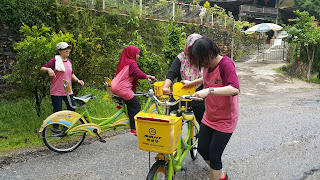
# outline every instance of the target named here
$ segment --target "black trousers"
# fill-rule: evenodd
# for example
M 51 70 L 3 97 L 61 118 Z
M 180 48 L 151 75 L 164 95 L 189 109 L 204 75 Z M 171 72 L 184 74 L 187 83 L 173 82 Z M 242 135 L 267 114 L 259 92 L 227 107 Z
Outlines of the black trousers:
M 225 148 L 229 141 L 232 135 L 232 133 L 224 133 L 211 128 L 204 124 L 201 124 L 200 127 L 199 137 L 198 146 L 198 151 L 205 161 L 210 161 L 210 167 L 215 170 L 219 170 L 222 169 L 222 162 L 221 157 L 223 153 Z
M 128 114 L 130 122 L 130 128 L 135 130 L 136 129 L 135 126 L 135 122 L 134 117 L 139 111 L 140 113 L 141 107 L 141 106 L 137 97 L 133 97 L 133 98 L 127 101 L 125 101 L 126 107 L 127 105 Z
M 53 108 L 53 113 L 57 112 L 62 110 L 62 100 L 64 101 L 67 107 L 67 110 L 75 111 L 75 109 L 74 109 L 70 106 L 68 101 L 67 96 L 55 96 L 51 95 L 51 97 Z M 73 100 L 73 95 L 70 95 L 71 101 L 72 101 L 72 105 L 76 105 L 75 104 Z
M 57 112 L 62 110 L 62 101 L 64 101 L 67 107 L 67 110 L 75 111 L 75 109 L 70 106 L 68 101 L 67 96 L 55 96 L 51 95 L 51 97 L 53 108 L 53 113 Z M 73 95 L 70 95 L 71 101 L 72 101 L 72 105 L 75 105 L 75 102 L 73 100 Z M 54 124 L 53 127 L 54 128 L 58 129 L 59 125 L 58 124 Z

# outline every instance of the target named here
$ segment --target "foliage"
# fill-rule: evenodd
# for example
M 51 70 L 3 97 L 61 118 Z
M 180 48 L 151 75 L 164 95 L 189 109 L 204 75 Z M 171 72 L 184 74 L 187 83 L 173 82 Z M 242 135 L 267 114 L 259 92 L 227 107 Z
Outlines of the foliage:
M 163 49 L 163 53 L 164 53 L 167 65 L 171 65 L 175 58 L 179 53 L 183 51 L 185 37 L 183 38 L 182 32 L 182 28 L 178 27 L 173 21 L 170 21 L 168 25 L 168 34 L 167 38 L 168 42 L 164 47 Z
M 314 11 L 318 13 L 320 12 L 320 0 L 294 0 L 294 4 L 297 8 L 297 6 L 299 7 L 303 7 L 304 9 L 308 9 L 310 11 Z
M 125 47 L 132 45 L 137 46 L 140 51 L 140 57 L 137 63 L 139 68 L 146 74 L 156 76 L 154 75 L 159 75 L 163 74 L 165 69 L 166 65 L 162 63 L 161 62 L 159 55 L 156 55 L 155 53 L 147 51 L 146 47 L 142 38 L 138 33 L 138 31 L 133 31 L 134 40 L 125 45 Z M 148 91 L 149 87 L 147 87 L 147 82 L 145 81 L 141 82 L 140 80 L 138 89 L 141 91 L 146 92 Z
M 239 21 L 235 21 L 235 31 L 237 32 L 241 32 L 241 31 L 245 29 L 243 28 L 249 28 L 255 25 L 255 23 L 250 23 L 247 21 L 241 21 L 237 20 Z
M 16 85 L 22 89 L 21 93 L 25 96 L 33 97 L 35 101 L 35 108 L 39 117 L 41 113 L 40 105 L 44 97 L 46 97 L 50 88 L 50 80 L 47 74 L 40 73 L 40 68 L 49 60 L 53 58 L 56 53 L 55 48 L 56 44 L 63 41 L 73 45 L 70 57 L 71 61 L 74 57 L 73 66 L 73 70 L 78 77 L 88 82 L 95 73 L 95 62 L 92 60 L 95 56 L 95 51 L 100 51 L 101 45 L 96 43 L 97 38 L 85 38 L 80 34 L 76 40 L 74 39 L 74 35 L 69 33 L 62 33 L 61 31 L 58 33 L 52 32 L 50 35 L 50 28 L 43 26 L 39 28 L 36 26 L 30 27 L 26 25 L 22 26 L 20 31 L 24 34 L 24 39 L 16 44 L 15 48 L 18 52 L 16 57 L 19 63 L 15 64 L 13 68 L 13 72 L 9 77 L 10 82 Z M 76 95 L 80 88 L 74 88 Z
M 0 4 L 1 21 L 5 22 L 9 24 L 13 30 L 18 32 L 23 23 L 30 26 L 40 26 L 45 23 L 47 26 L 52 27 L 55 23 L 55 14 L 56 10 L 55 0 L 50 0 L 46 1 L 42 0 L 23 0 L 25 1 L 17 0 L 2 0 Z
M 315 50 L 316 45 L 320 42 L 320 29 L 316 27 L 316 24 L 314 24 L 314 16 L 310 17 L 308 12 L 306 11 L 301 12 L 297 10 L 293 12 L 299 17 L 291 20 L 296 23 L 291 26 L 286 28 L 287 33 L 288 32 L 289 36 L 285 39 L 289 42 L 296 43 L 301 45 L 301 48 L 306 50 L 306 54 L 308 58 L 308 62 L 305 63 L 309 65 L 308 66 L 306 74 L 306 77 L 309 81 L 311 70 L 311 68 L 314 62 Z
M 31 97 L 35 98 L 35 106 L 38 116 L 40 116 L 40 104 L 43 99 L 47 94 L 50 87 L 50 82 L 47 75 L 40 73 L 40 68 L 49 60 L 54 57 L 55 51 L 55 47 L 58 42 L 64 41 L 69 43 L 74 41 L 73 39 L 73 35 L 68 33 L 64 35 L 62 32 L 49 34 L 50 28 L 43 26 L 40 29 L 36 26 L 30 27 L 26 25 L 22 26 L 20 31 L 24 34 L 24 40 L 16 44 L 15 48 L 18 52 L 16 57 L 19 63 L 15 64 L 13 68 L 13 73 L 9 77 L 10 82 L 16 85 L 22 89 L 21 94 Z

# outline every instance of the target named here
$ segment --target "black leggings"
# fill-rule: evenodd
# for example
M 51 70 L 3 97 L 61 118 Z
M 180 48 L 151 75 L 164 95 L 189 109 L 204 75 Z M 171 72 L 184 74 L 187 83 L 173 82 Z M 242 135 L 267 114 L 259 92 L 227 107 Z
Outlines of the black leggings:
M 130 128 L 135 130 L 136 129 L 135 126 L 134 116 L 139 112 L 140 112 L 141 108 L 141 106 L 137 97 L 133 97 L 133 98 L 127 101 L 125 101 L 126 107 L 127 105 L 128 114 L 130 122 Z
M 222 169 L 222 164 L 221 157 L 224 150 L 228 142 L 232 135 L 232 133 L 224 133 L 211 128 L 206 125 L 202 123 L 201 122 L 199 136 L 198 151 L 205 161 L 210 161 L 210 167 L 215 170 L 219 170 Z

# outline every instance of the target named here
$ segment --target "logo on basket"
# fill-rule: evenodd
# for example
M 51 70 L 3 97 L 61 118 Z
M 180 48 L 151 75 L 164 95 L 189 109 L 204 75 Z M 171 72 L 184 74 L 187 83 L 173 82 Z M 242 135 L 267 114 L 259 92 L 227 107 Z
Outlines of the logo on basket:
M 156 134 L 156 130 L 154 128 L 150 128 L 149 131 L 149 132 L 151 135 L 155 135 Z

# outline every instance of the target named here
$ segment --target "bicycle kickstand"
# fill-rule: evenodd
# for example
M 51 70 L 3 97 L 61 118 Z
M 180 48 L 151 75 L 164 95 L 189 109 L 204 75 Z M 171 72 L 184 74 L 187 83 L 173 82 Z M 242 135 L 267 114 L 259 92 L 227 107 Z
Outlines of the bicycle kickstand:
M 100 142 L 105 143 L 106 143 L 106 140 L 102 139 L 100 135 L 98 134 L 97 129 L 94 129 L 93 131 L 97 136 Z

